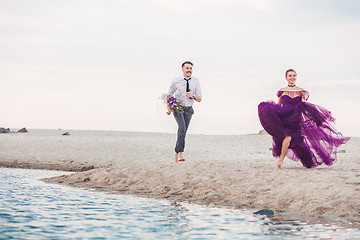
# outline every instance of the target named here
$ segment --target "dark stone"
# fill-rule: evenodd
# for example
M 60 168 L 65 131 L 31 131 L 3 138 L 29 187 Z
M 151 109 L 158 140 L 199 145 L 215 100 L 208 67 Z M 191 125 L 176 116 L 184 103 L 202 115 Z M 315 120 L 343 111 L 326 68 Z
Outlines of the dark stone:
M 166 193 L 171 190 L 171 188 L 167 186 L 164 186 L 162 192 L 165 193 Z
M 21 129 L 17 131 L 20 133 L 25 133 L 29 131 L 25 128 L 21 128 Z
M 174 207 L 180 207 L 181 206 L 178 202 L 177 203 L 175 199 L 174 201 L 172 201 L 170 205 Z
M 267 209 L 262 209 L 255 212 L 253 213 L 256 214 L 270 216 L 274 216 L 274 211 L 270 209 L 269 209 L 265 208 Z
M 94 165 L 90 165 L 92 166 L 85 166 L 80 169 L 81 172 L 86 171 L 88 171 L 94 169 Z
M 66 133 L 61 134 L 67 136 L 71 134 L 68 132 L 64 132 Z
M 0 128 L 0 133 L 9 133 L 10 131 L 10 129 L 8 128 Z

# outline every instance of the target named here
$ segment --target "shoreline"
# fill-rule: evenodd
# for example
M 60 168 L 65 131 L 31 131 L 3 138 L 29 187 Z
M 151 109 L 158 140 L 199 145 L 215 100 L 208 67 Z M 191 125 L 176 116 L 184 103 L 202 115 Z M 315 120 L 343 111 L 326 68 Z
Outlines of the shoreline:
M 188 135 L 186 156 L 187 160 L 183 163 L 173 164 L 172 153 L 176 134 L 99 131 L 71 131 L 71 136 L 61 136 L 62 130 L 29 130 L 29 132 L 10 135 L 0 135 L 1 146 L 0 157 L 0 166 L 70 171 L 77 171 L 67 176 L 61 176 L 44 180 L 47 182 L 94 188 L 105 190 L 142 194 L 155 197 L 177 199 L 210 204 L 258 209 L 268 208 L 278 212 L 287 212 L 328 217 L 342 218 L 360 223 L 360 205 L 358 199 L 360 192 L 360 172 L 359 161 L 360 152 L 357 148 L 360 138 L 352 138 L 341 150 L 346 152 L 339 153 L 337 162 L 331 167 L 323 166 L 312 169 L 304 169 L 300 163 L 286 159 L 282 170 L 275 170 L 276 159 L 271 156 L 271 138 L 266 135 L 249 134 L 245 135 Z M 79 173 L 80 167 L 94 165 L 95 169 Z M 149 154 L 144 156 L 143 151 Z

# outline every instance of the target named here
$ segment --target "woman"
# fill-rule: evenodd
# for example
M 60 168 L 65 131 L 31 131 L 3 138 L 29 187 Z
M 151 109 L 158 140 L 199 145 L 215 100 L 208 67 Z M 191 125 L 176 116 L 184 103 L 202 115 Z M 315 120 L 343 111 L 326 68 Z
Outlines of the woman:
M 270 102 L 263 102 L 258 105 L 258 112 L 260 121 L 265 130 L 273 137 L 273 157 L 279 157 L 276 169 L 280 169 L 286 156 L 295 161 L 300 160 L 305 168 L 312 168 L 322 164 L 331 165 L 335 162 L 337 149 L 341 145 L 346 143 L 349 139 L 343 137 L 341 133 L 337 132 L 332 125 L 335 120 L 331 115 L 331 112 L 319 106 L 306 102 L 309 97 L 309 93 L 295 84 L 297 75 L 294 69 L 288 69 L 285 74 L 288 86 L 279 90 L 277 94 L 278 98 L 278 103 Z

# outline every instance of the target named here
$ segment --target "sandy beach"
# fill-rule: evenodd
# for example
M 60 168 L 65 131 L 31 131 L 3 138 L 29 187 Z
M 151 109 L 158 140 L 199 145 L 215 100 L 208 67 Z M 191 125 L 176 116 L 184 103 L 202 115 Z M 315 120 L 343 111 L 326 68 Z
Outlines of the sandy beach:
M 173 152 L 176 134 L 103 131 L 37 130 L 30 129 L 28 133 L 14 133 L 0 134 L 0 167 L 11 167 L 74 171 L 74 174 L 47 179 L 47 182 L 67 184 L 77 186 L 119 191 L 127 193 L 138 193 L 149 196 L 197 202 L 258 209 L 269 208 L 275 211 L 344 218 L 350 220 L 360 222 L 360 149 L 360 138 L 354 137 L 345 145 L 339 149 L 337 162 L 331 167 L 323 166 L 313 169 L 304 169 L 300 163 L 285 159 L 283 170 L 276 170 L 276 160 L 269 149 L 272 143 L 271 137 L 267 135 L 241 135 L 231 136 L 187 135 L 186 162 L 173 164 Z M 80 168 L 94 165 L 94 170 L 80 172 Z M 67 131 L 71 134 L 68 136 L 61 135 Z

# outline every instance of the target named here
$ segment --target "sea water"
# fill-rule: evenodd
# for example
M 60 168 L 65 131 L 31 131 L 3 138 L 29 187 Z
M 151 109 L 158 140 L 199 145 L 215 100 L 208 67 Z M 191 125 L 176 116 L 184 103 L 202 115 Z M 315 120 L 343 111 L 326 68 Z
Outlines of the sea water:
M 253 214 L 254 210 L 244 209 L 235 209 L 223 207 L 212 207 L 188 203 L 118 194 L 113 194 L 69 187 L 55 184 L 48 184 L 41 181 L 39 179 L 68 173 L 53 171 L 0 168 L 0 239 L 300 239 L 304 238 L 321 239 L 360 239 L 360 231 L 357 226 L 352 226 L 350 222 L 305 216 L 276 214 L 272 217 Z

